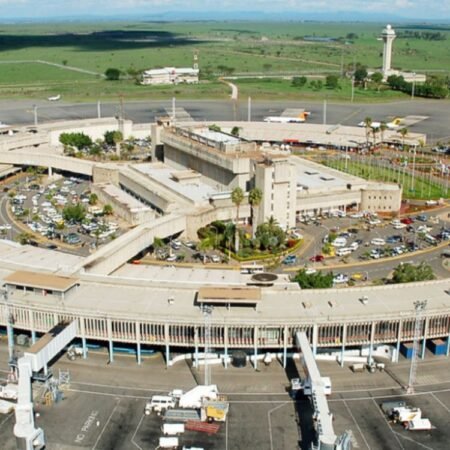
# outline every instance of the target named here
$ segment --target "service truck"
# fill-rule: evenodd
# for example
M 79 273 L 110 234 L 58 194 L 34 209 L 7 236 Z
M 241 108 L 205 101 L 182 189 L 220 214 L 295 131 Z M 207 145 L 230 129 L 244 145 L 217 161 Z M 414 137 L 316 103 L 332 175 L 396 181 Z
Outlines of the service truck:
M 405 423 L 405 429 L 412 431 L 430 430 L 432 427 L 430 420 L 425 418 L 416 418 L 415 420 L 409 421 Z
M 164 423 L 162 427 L 162 431 L 164 435 L 179 435 L 185 432 L 185 427 L 184 423 Z
M 178 449 L 179 443 L 179 439 L 176 437 L 160 437 L 159 440 L 159 445 L 156 449 Z

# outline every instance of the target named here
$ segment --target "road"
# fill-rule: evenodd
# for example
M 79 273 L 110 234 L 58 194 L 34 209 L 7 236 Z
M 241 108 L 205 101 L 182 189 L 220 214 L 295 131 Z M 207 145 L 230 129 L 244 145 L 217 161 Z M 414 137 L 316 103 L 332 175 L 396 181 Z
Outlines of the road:
M 428 118 L 409 127 L 410 131 L 427 133 L 428 142 L 440 140 L 450 139 L 448 125 L 450 118 L 449 101 L 417 100 L 378 104 L 327 103 L 326 112 L 326 123 L 330 124 L 355 125 L 370 116 L 374 121 L 388 120 L 396 116 L 419 115 Z M 11 125 L 34 124 L 33 105 L 37 106 L 38 122 L 49 122 L 57 120 L 72 120 L 97 117 L 97 103 L 75 103 L 22 100 L 13 101 L 4 100 L 0 102 L 0 121 Z M 239 101 L 235 112 L 236 102 L 229 100 L 181 100 L 176 102 L 176 106 L 185 109 L 195 121 L 221 121 L 232 120 L 236 116 L 236 120 L 246 120 L 248 115 L 246 98 Z M 307 101 L 256 101 L 252 102 L 252 120 L 260 121 L 268 115 L 275 116 L 281 114 L 286 108 L 304 108 L 312 113 L 308 121 L 312 123 L 324 123 L 323 103 Z M 172 108 L 172 99 L 161 101 L 128 101 L 124 100 L 124 116 L 138 123 L 153 122 L 156 116 L 166 115 Z M 114 116 L 120 112 L 119 98 L 117 102 L 101 103 L 101 113 L 103 117 Z

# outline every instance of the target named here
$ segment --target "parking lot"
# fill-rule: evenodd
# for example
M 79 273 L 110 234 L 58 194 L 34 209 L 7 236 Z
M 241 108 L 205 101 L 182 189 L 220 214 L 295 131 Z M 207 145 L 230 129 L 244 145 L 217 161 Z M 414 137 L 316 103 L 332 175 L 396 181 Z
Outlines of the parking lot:
M 90 182 L 81 178 L 73 177 L 54 176 L 50 181 L 46 177 L 23 174 L 14 181 L 3 183 L 1 204 L 1 216 L 0 231 L 5 238 L 46 248 L 55 249 L 71 250 L 79 254 L 87 254 L 98 246 L 120 235 L 124 227 L 110 209 L 107 216 L 104 211 L 105 206 L 98 203 L 96 196 L 90 192 Z M 72 218 L 67 217 L 67 208 L 72 208 L 71 214 Z M 80 208 L 81 213 L 76 212 L 76 208 Z

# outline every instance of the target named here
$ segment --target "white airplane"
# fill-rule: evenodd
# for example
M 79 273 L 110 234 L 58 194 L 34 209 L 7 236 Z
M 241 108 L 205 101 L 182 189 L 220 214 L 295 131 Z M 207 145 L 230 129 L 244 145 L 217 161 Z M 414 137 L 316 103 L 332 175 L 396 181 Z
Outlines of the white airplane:
M 264 118 L 264 122 L 273 123 L 301 123 L 305 122 L 307 118 L 310 114 L 309 112 L 304 112 L 295 117 L 273 116 L 266 117 Z
M 59 101 L 61 99 L 61 95 L 59 93 L 58 95 L 49 97 L 48 100 L 49 101 Z
M 386 123 L 386 127 L 389 129 L 396 129 L 400 127 L 401 123 L 401 119 L 400 118 L 396 118 L 392 121 Z M 381 126 L 381 122 L 372 122 L 370 126 L 370 128 L 378 129 Z M 366 127 L 366 123 L 363 121 L 358 124 L 359 127 Z

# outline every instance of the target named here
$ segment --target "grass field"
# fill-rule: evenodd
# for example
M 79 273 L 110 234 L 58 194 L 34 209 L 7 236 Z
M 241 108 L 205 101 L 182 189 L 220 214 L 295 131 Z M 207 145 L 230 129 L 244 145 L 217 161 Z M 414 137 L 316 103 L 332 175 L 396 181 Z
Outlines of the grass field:
M 355 23 L 264 23 L 234 22 L 139 23 L 104 22 L 97 24 L 72 23 L 40 25 L 0 25 L 0 97 L 44 95 L 47 91 L 59 90 L 71 99 L 92 99 L 93 91 L 99 91 L 99 98 L 116 97 L 120 91 L 126 91 L 129 96 L 137 98 L 151 89 L 150 95 L 161 96 L 161 88 L 143 88 L 134 85 L 131 79 L 118 84 L 111 84 L 96 75 L 70 71 L 63 66 L 70 66 L 102 74 L 111 66 L 126 72 L 165 66 L 192 66 L 194 52 L 198 52 L 201 71 L 216 79 L 227 67 L 236 75 L 254 74 L 259 76 L 337 73 L 357 61 L 375 69 L 381 65 L 382 43 L 376 40 L 384 25 Z M 422 39 L 397 39 L 394 44 L 394 67 L 419 72 L 439 70 L 450 72 L 450 66 L 443 63 L 450 60 L 450 30 L 442 31 L 448 39 L 440 41 L 426 41 Z M 289 82 L 241 81 L 241 88 L 246 96 L 271 98 L 276 88 L 281 88 L 277 98 L 289 98 L 293 95 L 322 99 L 324 93 L 306 89 L 302 92 L 289 90 Z M 224 97 L 228 94 L 226 89 L 215 82 L 194 87 L 182 86 L 177 88 L 180 97 Z M 367 91 L 356 92 L 357 99 L 371 101 L 392 99 L 392 93 L 384 92 L 375 95 Z M 343 38 L 349 33 L 356 33 L 357 39 L 325 42 L 313 42 L 301 40 L 304 36 Z M 327 98 L 348 99 L 349 84 L 344 82 L 341 91 L 327 92 Z M 61 69 L 55 67 L 33 63 L 18 64 L 13 61 L 36 61 L 37 59 L 63 65 Z M 174 92 L 170 87 L 163 91 Z
M 403 188 L 403 198 L 410 199 L 424 199 L 422 200 L 448 198 L 448 189 L 430 182 L 427 178 L 418 173 L 413 180 L 411 175 L 394 169 L 389 169 L 354 161 L 347 161 L 347 168 L 345 168 L 345 161 L 333 159 L 322 162 L 328 166 L 368 180 L 398 183 L 402 184 Z

